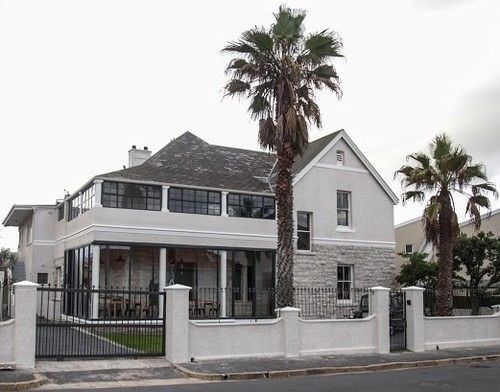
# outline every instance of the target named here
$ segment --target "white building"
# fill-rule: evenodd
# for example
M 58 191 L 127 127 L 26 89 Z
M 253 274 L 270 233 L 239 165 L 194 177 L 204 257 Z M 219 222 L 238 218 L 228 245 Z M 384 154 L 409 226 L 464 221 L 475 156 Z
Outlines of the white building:
M 74 193 L 53 205 L 13 205 L 3 222 L 4 226 L 19 226 L 19 261 L 25 264 L 26 279 L 66 287 L 160 288 L 172 282 L 200 288 L 229 288 L 224 314 L 230 315 L 235 302 L 249 301 L 249 288 L 265 289 L 274 287 L 276 237 L 275 202 L 270 182 L 274 175 L 275 155 L 268 153 L 211 145 L 187 131 L 152 156 L 150 151 L 133 148 L 129 151 L 129 168 L 93 177 Z M 294 274 L 297 285 L 314 286 L 334 286 L 349 293 L 352 288 L 391 283 L 394 273 L 394 248 L 393 205 L 398 202 L 396 196 L 343 130 L 338 131 L 310 143 L 307 152 L 297 159 L 294 168 L 295 213 L 298 239 Z

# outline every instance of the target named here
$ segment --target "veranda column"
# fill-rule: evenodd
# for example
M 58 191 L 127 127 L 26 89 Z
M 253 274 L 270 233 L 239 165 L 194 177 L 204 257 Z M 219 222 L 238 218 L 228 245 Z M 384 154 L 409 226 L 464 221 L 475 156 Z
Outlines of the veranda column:
M 94 181 L 95 189 L 94 188 L 95 196 L 95 201 L 94 206 L 97 207 L 102 207 L 102 202 L 101 198 L 102 194 L 102 185 L 103 181 L 101 180 L 96 180 Z
M 424 333 L 424 321 L 423 298 L 424 288 L 414 286 L 401 289 L 405 292 L 406 305 L 406 315 L 407 329 L 406 333 L 407 339 L 407 349 L 414 352 L 421 352 L 425 350 Z
M 17 368 L 27 368 L 31 369 L 35 368 L 36 325 L 37 297 L 37 290 L 38 284 L 27 281 L 23 281 L 14 284 L 15 290 L 15 310 L 16 308 L 14 335 L 14 359 Z
M 224 251 L 220 251 L 220 269 L 219 267 L 220 272 L 219 277 L 220 301 L 219 306 L 220 304 L 220 317 L 225 319 L 226 315 L 226 309 L 227 291 L 226 293 L 227 287 L 227 251 L 223 250 Z
M 165 212 L 169 212 L 168 205 L 168 195 L 170 186 L 168 186 L 164 185 L 163 187 L 162 185 L 162 206 L 161 211 Z
M 390 289 L 383 287 L 372 287 L 369 291 L 369 313 L 375 315 L 376 328 L 375 345 L 378 353 L 390 353 L 389 309 L 389 295 Z
M 221 194 L 221 216 L 226 217 L 228 216 L 227 209 L 227 200 L 228 192 L 224 191 Z
M 160 248 L 159 261 L 159 287 L 162 288 L 166 287 L 166 267 L 167 249 L 165 248 Z M 159 318 L 163 318 L 163 312 L 164 296 L 162 295 L 159 299 Z
M 100 245 L 94 244 L 90 246 L 92 246 L 92 288 L 96 290 L 99 289 L 100 281 L 99 283 L 100 271 Z M 99 294 L 100 293 L 96 292 L 92 294 L 92 318 L 97 319 L 99 315 Z

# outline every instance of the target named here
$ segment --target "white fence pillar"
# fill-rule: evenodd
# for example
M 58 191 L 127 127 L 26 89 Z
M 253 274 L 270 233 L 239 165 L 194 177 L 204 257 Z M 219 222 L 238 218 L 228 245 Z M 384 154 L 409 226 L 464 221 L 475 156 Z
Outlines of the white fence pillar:
M 159 287 L 162 288 L 166 286 L 166 269 L 167 249 L 165 248 L 160 248 L 159 259 Z M 159 317 L 162 318 L 163 316 L 164 300 L 164 296 L 161 295 L 159 299 Z
M 407 349 L 414 352 L 421 352 L 425 350 L 423 302 L 423 294 L 425 290 L 424 288 L 411 286 L 403 289 L 406 299 L 406 317 L 407 327 L 406 331 L 407 341 Z
M 283 321 L 284 351 L 284 357 L 295 357 L 299 356 L 300 352 L 300 343 L 299 320 L 299 315 L 300 309 L 291 307 L 285 307 L 278 310 L 279 314 Z
M 92 281 L 92 288 L 98 291 L 100 283 L 99 278 L 100 280 L 100 245 L 96 244 L 92 244 L 92 273 L 91 277 Z M 92 295 L 92 318 L 97 319 L 99 315 L 99 293 L 95 291 Z
M 220 274 L 219 278 L 220 298 L 220 317 L 225 319 L 226 315 L 226 311 L 227 293 L 226 291 L 227 287 L 227 251 L 223 250 L 224 251 L 220 251 L 220 269 L 219 267 Z
M 15 319 L 14 340 L 14 360 L 18 368 L 34 369 L 35 365 L 36 324 L 37 294 L 37 290 L 38 284 L 27 281 L 23 281 L 14 284 L 15 290 L 15 308 L 18 309 Z
M 390 351 L 389 310 L 389 295 L 390 289 L 383 287 L 372 287 L 369 291 L 369 296 L 370 302 L 369 306 L 370 314 L 375 315 L 376 325 L 376 345 L 378 353 L 389 353 Z
M 189 361 L 189 292 L 192 287 L 176 284 L 164 288 L 166 295 L 165 336 L 165 353 L 166 359 L 174 363 L 184 363 Z

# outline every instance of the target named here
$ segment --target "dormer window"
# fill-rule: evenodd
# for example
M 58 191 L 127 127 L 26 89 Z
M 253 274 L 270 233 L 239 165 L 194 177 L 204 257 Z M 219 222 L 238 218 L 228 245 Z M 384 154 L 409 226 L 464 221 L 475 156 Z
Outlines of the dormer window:
M 344 151 L 340 150 L 337 150 L 336 153 L 336 162 L 338 166 L 343 166 L 344 164 L 344 160 L 345 156 Z

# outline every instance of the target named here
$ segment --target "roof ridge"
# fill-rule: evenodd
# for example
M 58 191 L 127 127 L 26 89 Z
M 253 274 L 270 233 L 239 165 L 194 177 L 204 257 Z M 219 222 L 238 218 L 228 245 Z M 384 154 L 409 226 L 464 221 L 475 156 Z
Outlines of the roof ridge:
M 210 146 L 227 149 L 242 151 L 251 152 L 269 155 L 276 155 L 275 153 L 268 151 L 258 150 L 241 148 L 237 147 L 226 146 L 214 144 L 210 144 Z

